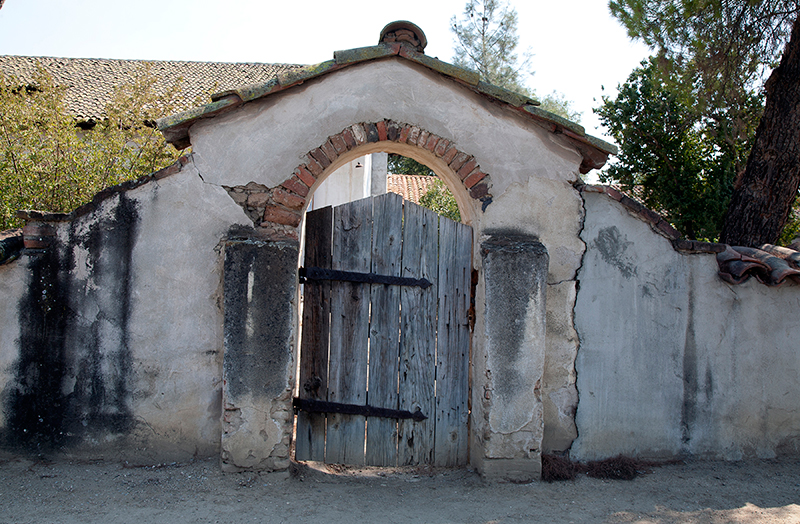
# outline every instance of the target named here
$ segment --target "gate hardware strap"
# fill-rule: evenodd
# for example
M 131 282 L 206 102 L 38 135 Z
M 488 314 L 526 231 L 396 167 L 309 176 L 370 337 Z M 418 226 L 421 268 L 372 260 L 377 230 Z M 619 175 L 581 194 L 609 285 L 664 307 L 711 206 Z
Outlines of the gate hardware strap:
M 397 419 L 412 419 L 416 421 L 421 421 L 429 418 L 418 410 L 413 413 L 409 411 L 375 407 L 366 405 L 347 404 L 310 399 L 303 399 L 295 397 L 293 400 L 293 405 L 296 409 L 313 413 L 333 413 L 359 415 Z
M 299 271 L 300 280 L 301 284 L 310 281 L 329 280 L 392 285 L 407 286 L 417 286 L 425 289 L 433 284 L 425 278 L 418 279 L 406 277 L 400 277 L 384 275 L 380 275 L 373 273 L 354 272 L 328 269 L 316 267 L 301 267 Z

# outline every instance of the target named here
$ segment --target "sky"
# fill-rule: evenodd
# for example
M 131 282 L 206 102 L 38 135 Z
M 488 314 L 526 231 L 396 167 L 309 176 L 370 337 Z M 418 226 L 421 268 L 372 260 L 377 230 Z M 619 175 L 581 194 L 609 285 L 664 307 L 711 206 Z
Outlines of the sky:
M 408 20 L 418 25 L 429 39 L 426 54 L 452 63 L 455 39 L 450 29 L 452 16 L 462 16 L 466 0 L 387 1 L 335 0 L 228 0 L 224 2 L 208 0 L 140 0 L 133 2 L 106 0 L 6 0 L 0 12 L 0 54 L 84 58 L 105 58 L 313 64 L 332 59 L 336 50 L 376 45 L 382 28 L 394 20 Z M 643 44 L 631 42 L 624 29 L 609 13 L 606 0 L 510 0 L 518 15 L 519 53 L 531 52 L 530 66 L 536 73 L 523 82 L 541 95 L 557 91 L 573 102 L 573 107 L 582 114 L 580 122 L 590 134 L 609 140 L 591 109 L 598 106 L 603 95 L 615 96 L 616 88 L 650 52 Z

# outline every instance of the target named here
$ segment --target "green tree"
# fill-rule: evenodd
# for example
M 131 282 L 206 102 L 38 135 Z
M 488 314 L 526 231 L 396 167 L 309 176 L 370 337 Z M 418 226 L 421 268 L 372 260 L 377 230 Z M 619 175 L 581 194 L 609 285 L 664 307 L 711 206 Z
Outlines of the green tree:
M 530 68 L 531 55 L 527 52 L 521 57 L 516 53 L 519 40 L 517 33 L 517 11 L 500 0 L 467 0 L 463 16 L 459 21 L 454 15 L 451 20 L 451 29 L 456 37 L 454 64 L 477 71 L 484 81 L 531 97 L 536 98 L 535 92 L 525 86 L 524 78 L 533 74 Z M 574 110 L 562 94 L 554 91 L 541 99 L 542 108 L 571 120 L 578 121 L 581 115 Z
M 64 101 L 65 88 L 57 86 L 46 72 L 40 70 L 33 85 L 24 85 L 14 77 L 0 75 L 0 230 L 21 225 L 15 214 L 20 209 L 35 209 L 53 212 L 67 212 L 90 200 L 96 192 L 106 187 L 150 173 L 174 161 L 180 153 L 166 143 L 153 124 L 154 118 L 180 109 L 174 102 L 181 80 L 176 80 L 170 88 L 160 93 L 155 92 L 155 78 L 146 65 L 129 83 L 117 89 L 105 110 L 105 117 L 89 130 L 80 130 L 75 119 L 67 110 Z
M 411 158 L 396 154 L 390 153 L 388 156 L 388 162 L 387 167 L 389 172 L 395 174 L 417 175 L 424 176 L 435 176 L 432 170 L 425 165 L 418 162 Z
M 615 99 L 604 98 L 603 105 L 595 111 L 620 147 L 618 158 L 600 177 L 603 182 L 619 182 L 626 191 L 637 188 L 646 205 L 662 213 L 673 226 L 689 238 L 715 239 L 719 233 L 730 196 L 735 175 L 735 158 L 738 150 L 747 146 L 731 147 L 718 131 L 715 121 L 703 118 L 693 110 L 693 98 L 663 79 L 654 59 L 650 60 L 632 72 Z
M 431 186 L 428 190 L 420 199 L 420 204 L 434 211 L 438 214 L 458 222 L 462 221 L 461 220 L 460 212 L 456 201 L 453 195 L 444 183 L 440 179 L 436 178 Z
M 609 5 L 612 13 L 625 25 L 631 37 L 639 38 L 658 51 L 660 72 L 678 88 L 694 96 L 694 110 L 702 117 L 716 122 L 717 142 L 725 141 L 731 149 L 748 142 L 753 147 L 735 158 L 735 171 L 739 173 L 721 235 L 721 241 L 737 244 L 757 246 L 765 242 L 775 242 L 788 218 L 800 181 L 800 150 L 796 138 L 800 132 L 800 5 L 797 0 L 612 0 Z M 752 100 L 760 95 L 763 77 L 780 60 L 780 66 L 775 68 L 763 88 L 766 96 L 766 105 L 754 135 L 753 124 L 762 114 L 761 108 L 754 108 Z

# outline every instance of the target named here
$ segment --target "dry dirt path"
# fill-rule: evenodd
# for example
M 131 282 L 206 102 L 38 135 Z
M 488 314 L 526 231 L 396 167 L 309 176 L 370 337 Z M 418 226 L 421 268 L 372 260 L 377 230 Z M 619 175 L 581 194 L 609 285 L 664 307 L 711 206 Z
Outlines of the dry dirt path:
M 800 461 L 694 462 L 657 468 L 633 481 L 598 480 L 582 476 L 573 482 L 518 484 L 487 484 L 469 470 L 389 470 L 298 467 L 292 477 L 286 474 L 222 473 L 216 460 L 151 467 L 133 467 L 117 463 L 85 463 L 62 461 L 43 463 L 14 459 L 0 463 L 0 523 L 246 523 L 339 523 L 519 523 L 524 522 L 693 523 L 795 523 L 800 522 Z

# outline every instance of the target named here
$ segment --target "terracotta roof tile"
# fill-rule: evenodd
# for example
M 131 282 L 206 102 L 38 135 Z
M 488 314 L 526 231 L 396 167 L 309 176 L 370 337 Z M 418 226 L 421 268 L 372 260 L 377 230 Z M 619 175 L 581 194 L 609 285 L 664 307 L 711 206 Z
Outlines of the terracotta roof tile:
M 395 193 L 412 202 L 419 203 L 421 197 L 430 189 L 437 178 L 432 176 L 418 175 L 387 174 L 387 191 Z
M 53 77 L 56 84 L 67 87 L 66 100 L 68 109 L 79 119 L 97 119 L 102 117 L 104 108 L 112 96 L 116 87 L 131 81 L 132 77 L 148 65 L 152 73 L 160 79 L 156 85 L 163 90 L 169 88 L 177 77 L 183 79 L 180 105 L 185 108 L 195 107 L 199 99 L 205 104 L 212 92 L 228 90 L 250 84 L 265 83 L 280 75 L 303 67 L 299 65 L 256 63 L 240 63 L 103 59 L 65 58 L 0 55 L 0 72 L 14 76 L 26 83 L 33 83 L 39 64 Z

